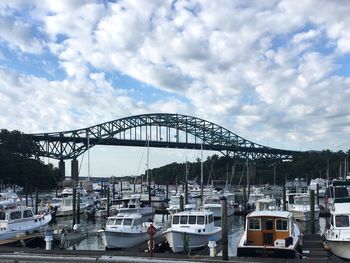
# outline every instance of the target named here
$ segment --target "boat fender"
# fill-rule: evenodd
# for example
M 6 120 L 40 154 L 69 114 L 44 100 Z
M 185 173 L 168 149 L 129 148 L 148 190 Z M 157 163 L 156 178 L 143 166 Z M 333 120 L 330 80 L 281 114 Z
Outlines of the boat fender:
M 285 247 L 288 247 L 293 244 L 293 237 L 289 237 L 285 238 Z
M 323 244 L 324 245 L 324 249 L 328 252 L 331 252 L 331 247 L 326 240 Z

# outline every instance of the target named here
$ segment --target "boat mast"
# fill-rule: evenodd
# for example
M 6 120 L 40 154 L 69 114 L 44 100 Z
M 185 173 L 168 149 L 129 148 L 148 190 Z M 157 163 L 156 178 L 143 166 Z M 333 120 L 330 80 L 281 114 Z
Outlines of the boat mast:
M 90 181 L 90 150 L 89 152 L 90 148 L 89 150 L 90 146 L 89 139 L 89 135 L 88 130 L 86 134 L 87 138 L 87 144 L 88 160 L 88 181 Z
M 201 193 L 200 191 L 201 195 L 200 193 L 201 199 L 201 207 L 203 204 L 203 145 L 201 142 L 201 182 L 200 180 L 201 188 Z

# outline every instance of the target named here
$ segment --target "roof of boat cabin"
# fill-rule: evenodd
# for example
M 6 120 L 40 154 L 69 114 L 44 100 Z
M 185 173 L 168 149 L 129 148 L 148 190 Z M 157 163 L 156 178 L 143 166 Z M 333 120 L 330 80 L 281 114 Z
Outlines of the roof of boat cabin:
M 108 219 L 127 218 L 131 218 L 133 219 L 138 218 L 142 218 L 142 215 L 140 213 L 136 213 L 136 212 L 134 213 L 119 213 L 116 215 L 108 217 Z
M 209 210 L 204 209 L 202 210 L 191 210 L 179 212 L 174 214 L 174 216 L 177 215 L 177 216 L 186 215 L 200 215 L 198 216 L 213 214 L 213 212 Z
M 292 216 L 292 213 L 287 211 L 254 211 L 247 215 L 247 217 L 273 217 L 288 218 Z

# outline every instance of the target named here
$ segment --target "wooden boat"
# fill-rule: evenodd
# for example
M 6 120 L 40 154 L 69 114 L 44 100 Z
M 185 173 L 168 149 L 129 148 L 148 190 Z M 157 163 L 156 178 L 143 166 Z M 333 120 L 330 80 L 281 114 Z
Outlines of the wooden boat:
M 246 228 L 239 241 L 237 249 L 237 256 L 245 256 L 249 257 L 254 256 L 283 257 L 281 258 L 295 258 L 300 256 L 302 237 L 301 232 L 291 212 L 281 211 L 255 211 L 247 215 L 246 220 Z

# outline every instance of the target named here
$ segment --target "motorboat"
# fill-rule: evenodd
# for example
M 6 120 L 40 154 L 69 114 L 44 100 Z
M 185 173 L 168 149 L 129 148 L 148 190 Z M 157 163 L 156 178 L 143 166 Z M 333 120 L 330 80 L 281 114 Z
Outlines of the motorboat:
M 288 196 L 289 198 L 288 207 L 288 211 L 292 212 L 296 220 L 305 221 L 310 221 L 311 219 L 311 213 L 310 194 L 308 193 L 302 193 L 298 194 L 293 194 Z M 319 214 L 320 210 L 318 205 L 316 203 L 314 206 L 314 219 L 317 220 L 319 219 Z
M 57 208 L 56 215 L 58 217 L 62 216 L 66 216 L 73 215 L 73 198 L 71 197 L 65 197 L 67 198 L 62 198 L 62 200 L 61 205 Z M 89 205 L 82 202 L 82 200 L 81 199 L 79 205 L 80 207 L 79 212 L 80 214 L 85 212 L 85 211 Z M 78 200 L 79 199 L 76 199 L 76 203 Z
M 185 200 L 184 193 L 182 194 L 171 195 L 169 202 L 167 209 L 167 210 L 171 216 L 172 215 L 178 212 L 180 212 L 180 200 L 181 196 L 183 197 L 184 207 L 185 210 L 192 210 L 197 208 L 197 203 L 195 199 L 193 199 L 189 194 L 188 198 L 189 203 L 187 204 L 185 204 Z
M 267 194 L 264 198 L 256 200 L 254 204 L 255 210 L 256 211 L 276 211 L 280 210 L 280 206 L 278 205 L 277 204 L 277 200 L 274 198 L 268 195 Z
M 343 198 L 335 198 L 334 203 L 330 211 L 331 215 L 331 222 L 329 229 L 326 230 L 324 236 L 324 245 L 325 249 L 329 251 L 333 254 L 343 259 L 350 259 L 350 219 L 349 221 L 350 213 L 350 197 L 345 197 Z
M 216 219 L 220 219 L 222 214 L 221 207 L 221 202 L 220 198 L 225 197 L 227 201 L 227 216 L 232 216 L 235 212 L 235 208 L 234 195 L 229 193 L 219 194 L 218 192 L 217 194 L 213 193 L 211 196 L 207 196 L 204 201 L 203 207 L 213 212 L 215 220 Z
M 173 252 L 175 253 L 197 249 L 202 247 L 207 246 L 209 241 L 217 241 L 221 239 L 221 227 L 216 227 L 214 224 L 214 215 L 212 211 L 206 210 L 195 210 L 185 211 L 179 212 L 174 214 L 172 218 L 171 227 L 161 234 L 166 238 L 169 245 Z
M 149 222 L 143 222 L 141 213 L 120 213 L 112 217 L 108 217 L 105 228 L 98 231 L 102 238 L 104 243 L 107 248 L 116 248 L 123 249 L 130 248 L 149 240 L 150 236 L 149 231 L 150 227 L 154 227 L 154 236 L 159 235 L 161 231 L 161 227 L 155 226 Z
M 4 240 L 13 238 L 20 234 L 24 234 L 27 232 L 31 232 L 42 227 L 46 226 L 51 220 L 51 214 L 45 214 L 35 215 L 31 207 L 18 206 L 14 206 L 9 208 L 3 209 L 0 212 L 0 240 Z
M 322 178 L 316 178 L 311 180 L 309 185 L 308 188 L 309 192 L 310 190 L 314 190 L 316 194 L 317 188 L 317 184 L 318 186 L 318 191 L 319 197 L 323 198 L 325 195 L 327 187 L 327 180 Z
M 246 220 L 245 229 L 239 241 L 237 248 L 237 256 L 243 256 L 247 257 L 258 256 L 279 257 L 286 258 L 296 258 L 300 256 L 302 245 L 302 237 L 301 232 L 291 212 L 283 211 L 254 211 L 247 215 Z
M 125 206 L 125 203 L 118 207 L 116 207 L 118 215 L 120 213 L 135 213 L 139 212 L 142 216 L 143 217 L 143 221 L 153 220 L 155 212 L 155 208 L 151 206 L 142 206 L 142 205 L 139 198 L 132 195 Z

